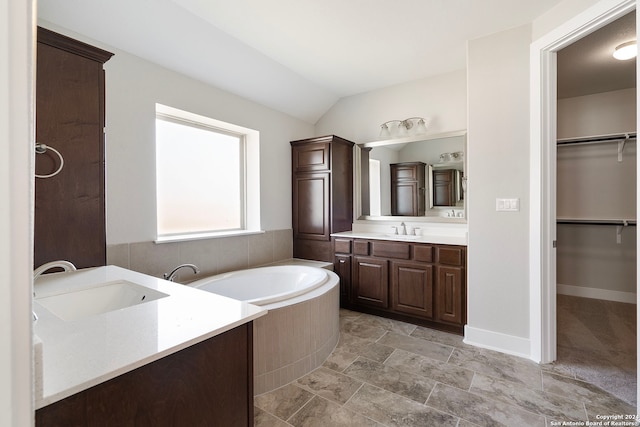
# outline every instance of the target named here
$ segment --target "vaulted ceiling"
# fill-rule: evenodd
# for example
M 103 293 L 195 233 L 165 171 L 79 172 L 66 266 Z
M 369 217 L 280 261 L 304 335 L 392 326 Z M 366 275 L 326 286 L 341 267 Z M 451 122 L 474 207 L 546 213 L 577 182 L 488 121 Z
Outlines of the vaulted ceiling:
M 38 0 L 38 18 L 80 34 L 314 124 L 339 98 L 466 68 L 466 41 L 528 23 L 558 4 L 559 0 L 223 0 Z

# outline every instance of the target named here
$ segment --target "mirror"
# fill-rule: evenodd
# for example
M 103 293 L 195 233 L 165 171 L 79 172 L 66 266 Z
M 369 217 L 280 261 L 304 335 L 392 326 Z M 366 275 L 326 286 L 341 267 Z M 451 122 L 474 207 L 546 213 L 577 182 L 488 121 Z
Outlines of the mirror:
M 398 216 L 423 218 L 432 217 L 465 218 L 465 171 L 466 131 L 445 134 L 372 142 L 359 145 L 358 166 L 358 177 L 360 206 L 359 219 L 389 218 Z

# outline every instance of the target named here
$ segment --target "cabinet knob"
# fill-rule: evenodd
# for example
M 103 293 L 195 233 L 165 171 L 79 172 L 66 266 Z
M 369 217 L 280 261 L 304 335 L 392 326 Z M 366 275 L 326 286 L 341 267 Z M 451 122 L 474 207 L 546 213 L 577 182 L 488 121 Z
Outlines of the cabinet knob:
M 338 263 L 344 264 L 346 261 L 342 259 L 338 261 L 340 262 Z

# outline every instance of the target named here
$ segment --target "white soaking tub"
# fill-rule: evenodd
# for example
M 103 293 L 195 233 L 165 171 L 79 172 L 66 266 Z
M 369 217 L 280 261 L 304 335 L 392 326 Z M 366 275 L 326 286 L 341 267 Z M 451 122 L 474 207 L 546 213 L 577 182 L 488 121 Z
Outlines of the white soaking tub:
M 339 278 L 334 272 L 322 268 L 294 265 L 264 267 L 235 271 L 197 280 L 189 285 L 198 289 L 261 306 L 270 312 L 254 321 L 254 394 L 261 394 L 275 389 L 311 372 L 323 363 L 335 347 L 339 338 Z

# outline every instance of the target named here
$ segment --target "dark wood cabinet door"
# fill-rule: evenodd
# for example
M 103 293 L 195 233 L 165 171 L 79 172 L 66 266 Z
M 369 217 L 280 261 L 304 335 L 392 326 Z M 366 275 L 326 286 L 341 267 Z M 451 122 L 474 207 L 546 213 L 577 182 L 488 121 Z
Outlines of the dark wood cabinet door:
M 434 266 L 417 263 L 405 263 L 393 262 L 391 269 L 391 308 L 398 312 L 414 315 L 426 319 L 433 319 Z
M 351 299 L 352 303 L 365 305 L 382 308 L 389 308 L 388 269 L 388 261 L 374 258 L 354 257 L 352 266 L 353 270 L 352 279 L 352 288 Z
M 396 182 L 392 188 L 392 200 L 391 213 L 395 216 L 418 216 L 418 186 L 417 182 Z
M 404 163 L 390 164 L 391 182 L 391 214 L 395 216 L 419 216 L 424 215 L 426 206 L 425 189 L 425 170 L 426 164 L 421 162 L 408 162 Z
M 292 154 L 293 172 L 303 172 L 326 171 L 331 169 L 330 155 L 331 153 L 331 145 L 327 142 L 322 143 L 306 144 L 297 145 L 293 147 Z
M 103 64 L 112 54 L 39 27 L 37 49 L 36 111 L 36 141 L 47 145 L 60 152 L 64 159 L 64 166 L 58 174 L 49 178 L 39 178 L 35 179 L 34 266 L 61 259 L 71 261 L 79 268 L 105 265 L 106 259 L 104 156 L 104 75 Z M 36 154 L 35 168 L 38 175 L 48 175 L 54 172 L 61 163 L 55 152 L 49 150 L 43 154 Z
M 340 299 L 341 305 L 347 304 L 349 302 L 349 298 L 351 285 L 351 255 L 337 254 L 336 253 L 334 261 L 334 272 L 338 275 L 340 282 Z
M 446 170 L 433 170 L 433 206 L 456 206 L 455 193 L 455 170 L 448 169 Z
M 438 278 L 436 286 L 436 296 L 437 300 L 436 307 L 436 318 L 439 321 L 462 326 L 466 320 L 464 315 L 466 308 L 464 269 L 462 268 L 438 266 Z
M 310 173 L 308 174 L 299 174 L 295 175 L 293 183 L 293 220 L 294 238 L 301 238 L 311 240 L 330 240 L 330 193 L 329 189 L 330 181 L 330 173 Z

